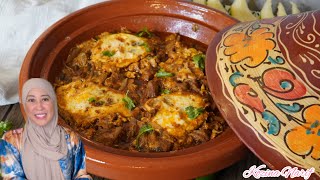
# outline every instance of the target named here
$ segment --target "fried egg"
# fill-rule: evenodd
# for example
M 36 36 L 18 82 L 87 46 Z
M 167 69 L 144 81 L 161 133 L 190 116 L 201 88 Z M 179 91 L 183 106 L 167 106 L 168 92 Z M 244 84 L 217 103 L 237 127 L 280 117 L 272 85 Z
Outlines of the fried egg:
M 125 94 L 109 88 L 90 82 L 78 80 L 59 87 L 56 90 L 59 108 L 63 109 L 65 111 L 70 114 L 77 124 L 85 124 L 92 123 L 89 121 L 93 121 L 98 118 L 102 118 L 111 115 L 118 114 L 123 117 L 131 117 L 131 110 L 127 109 L 122 99 L 126 96 Z
M 177 137 L 183 137 L 186 133 L 198 128 L 208 117 L 208 113 L 205 111 L 195 118 L 193 119 L 188 117 L 188 112 L 187 114 L 186 108 L 191 106 L 197 108 L 204 108 L 208 105 L 201 96 L 196 94 L 185 92 L 175 92 L 177 93 L 165 94 L 149 100 L 145 104 L 144 106 L 147 111 L 157 110 L 156 114 L 152 117 L 151 121 L 155 122 L 168 132 L 171 135 Z
M 107 72 L 112 72 L 114 67 L 118 68 L 122 68 L 127 66 L 132 63 L 137 62 L 148 54 L 150 50 L 146 38 L 136 36 L 131 34 L 121 33 L 112 34 L 108 33 L 104 33 L 99 36 L 98 41 L 92 50 L 91 61 L 95 65 L 97 69 Z

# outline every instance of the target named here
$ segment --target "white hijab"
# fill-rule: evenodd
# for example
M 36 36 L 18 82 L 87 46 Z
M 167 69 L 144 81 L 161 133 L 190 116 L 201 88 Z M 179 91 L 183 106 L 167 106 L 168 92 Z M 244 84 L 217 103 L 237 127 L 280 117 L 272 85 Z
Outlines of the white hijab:
M 65 133 L 64 129 L 57 125 L 58 117 L 58 111 L 56 95 L 52 86 L 48 81 L 40 78 L 32 78 L 25 82 L 23 86 L 22 93 L 22 103 L 25 108 L 26 99 L 28 94 L 31 90 L 36 88 L 45 90 L 53 101 L 54 115 L 52 119 L 49 123 L 44 126 L 39 126 L 33 122 L 27 117 L 25 128 L 23 134 L 21 154 L 22 154 L 22 165 L 27 179 L 32 180 L 60 180 L 64 179 L 58 160 L 66 156 L 67 154 L 67 146 L 65 137 Z

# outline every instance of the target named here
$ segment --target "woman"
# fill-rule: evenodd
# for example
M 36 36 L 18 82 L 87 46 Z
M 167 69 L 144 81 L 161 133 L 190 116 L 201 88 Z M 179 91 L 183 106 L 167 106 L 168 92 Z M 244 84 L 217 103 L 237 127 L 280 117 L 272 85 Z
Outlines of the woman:
M 58 111 L 56 95 L 52 86 L 48 81 L 40 78 L 31 78 L 23 86 L 21 99 L 27 118 L 25 126 L 26 127 L 16 130 L 6 132 L 0 142 L 0 151 L 2 175 L 5 179 L 20 179 L 41 180 L 79 179 L 92 179 L 86 172 L 85 155 L 84 147 L 78 136 L 73 132 L 57 125 L 58 117 Z

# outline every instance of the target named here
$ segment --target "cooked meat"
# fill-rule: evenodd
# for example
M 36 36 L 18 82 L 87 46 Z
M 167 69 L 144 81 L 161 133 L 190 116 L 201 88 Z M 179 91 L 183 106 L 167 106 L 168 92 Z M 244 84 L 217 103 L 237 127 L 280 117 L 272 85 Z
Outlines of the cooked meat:
M 206 132 L 202 130 L 196 130 L 192 131 L 189 135 L 190 136 L 194 139 L 193 140 L 196 144 L 200 144 L 205 142 L 209 140 L 210 138 L 209 139 L 208 134 L 204 133 Z
M 226 127 L 226 123 L 217 110 L 209 91 L 203 67 L 205 47 L 200 43 L 196 43 L 177 34 L 165 34 L 154 32 L 133 33 L 126 29 L 122 29 L 117 33 L 105 32 L 72 48 L 55 83 L 59 109 L 60 114 L 67 123 L 83 136 L 93 141 L 112 147 L 131 151 L 154 152 L 163 152 L 179 150 L 206 142 L 222 133 Z
M 98 142 L 108 146 L 112 146 L 117 143 L 117 141 L 122 130 L 122 127 L 115 127 L 111 129 L 103 129 L 99 131 L 94 135 L 93 140 L 97 141 Z
M 146 94 L 145 96 L 148 98 L 152 98 L 156 97 L 159 93 L 159 85 L 157 81 L 158 80 L 152 80 L 148 82 L 146 86 L 145 92 Z

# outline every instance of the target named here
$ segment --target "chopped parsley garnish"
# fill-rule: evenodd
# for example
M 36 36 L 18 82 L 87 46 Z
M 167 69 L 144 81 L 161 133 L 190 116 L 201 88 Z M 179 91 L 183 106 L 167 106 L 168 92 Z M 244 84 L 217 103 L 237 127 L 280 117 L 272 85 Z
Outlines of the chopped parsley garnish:
M 88 99 L 89 103 L 95 102 L 97 100 L 93 97 L 91 97 Z
M 147 52 L 151 52 L 151 49 L 147 43 L 142 43 L 141 46 L 144 46 Z
M 142 126 L 139 130 L 139 132 L 136 138 L 136 147 L 139 148 L 140 148 L 140 144 L 139 140 L 142 135 L 149 132 L 151 132 L 155 129 L 149 124 L 146 124 Z
M 14 125 L 10 122 L 6 121 L 1 121 L 0 124 L 0 137 L 2 137 L 2 136 L 6 131 L 10 130 L 13 126 Z
M 164 89 L 160 92 L 163 94 L 170 94 L 171 92 L 171 91 L 167 89 Z
M 134 107 L 135 109 L 135 105 L 132 99 L 127 95 L 128 93 L 127 91 L 126 95 L 122 100 L 125 104 L 126 108 L 127 108 L 131 111 Z
M 88 100 L 91 105 L 97 106 L 101 106 L 105 104 L 105 101 L 101 100 L 98 100 L 94 97 L 90 97 Z
M 145 26 L 142 30 L 137 33 L 137 36 L 142 37 L 146 35 L 146 36 L 150 38 L 151 36 L 152 38 L 152 34 Z
M 193 119 L 197 118 L 198 116 L 204 112 L 204 109 L 202 108 L 196 108 L 192 106 L 189 106 L 185 108 L 185 110 L 188 116 L 188 118 Z
M 105 56 L 111 57 L 112 56 L 116 53 L 115 52 L 105 51 L 104 51 L 101 53 Z
M 159 71 L 155 74 L 157 78 L 158 77 L 171 77 L 175 74 L 167 72 L 163 69 L 159 69 Z
M 203 70 L 205 67 L 205 55 L 203 54 L 198 54 L 192 57 L 194 64 L 195 62 L 196 67 L 197 67 Z

